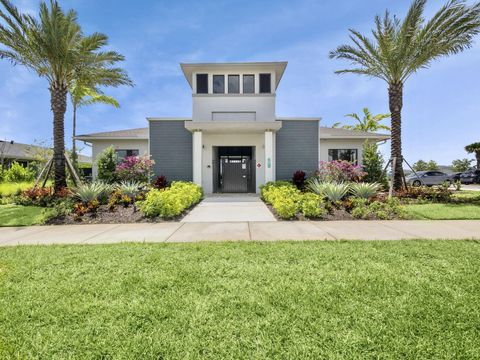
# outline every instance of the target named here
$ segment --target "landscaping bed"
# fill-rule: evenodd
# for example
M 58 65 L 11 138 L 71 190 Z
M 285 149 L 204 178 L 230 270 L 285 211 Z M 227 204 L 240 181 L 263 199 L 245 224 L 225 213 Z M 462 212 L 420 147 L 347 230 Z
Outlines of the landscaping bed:
M 84 246 L 26 246 L 0 249 L 0 358 L 85 359 L 218 359 L 233 358 L 256 359 L 363 359 L 367 358 L 476 359 L 480 349 L 478 338 L 480 278 L 480 247 L 475 241 L 352 241 L 344 242 L 210 243 L 196 244 L 127 244 Z

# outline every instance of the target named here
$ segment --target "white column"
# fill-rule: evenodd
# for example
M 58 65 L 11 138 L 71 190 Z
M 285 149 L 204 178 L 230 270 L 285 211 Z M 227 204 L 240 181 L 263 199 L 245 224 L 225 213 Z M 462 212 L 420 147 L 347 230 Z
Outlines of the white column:
M 203 150 L 202 137 L 202 132 L 197 130 L 192 133 L 193 141 L 193 154 L 192 158 L 193 166 L 193 182 L 201 186 L 202 186 L 202 154 Z
M 273 164 L 274 159 L 273 154 L 273 132 L 271 131 L 265 131 L 265 145 L 264 143 L 265 149 L 264 147 L 265 153 L 265 182 L 273 181 L 274 179 Z

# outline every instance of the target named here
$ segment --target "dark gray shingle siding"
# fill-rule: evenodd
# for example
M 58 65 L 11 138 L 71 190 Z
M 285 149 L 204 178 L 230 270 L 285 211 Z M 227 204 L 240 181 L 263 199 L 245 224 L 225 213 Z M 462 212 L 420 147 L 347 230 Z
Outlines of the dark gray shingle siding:
M 276 134 L 276 180 L 282 180 L 291 179 L 294 172 L 298 170 L 303 170 L 308 174 L 314 171 L 318 168 L 319 136 L 319 121 L 283 120 L 281 129 Z
M 193 177 L 192 172 L 192 135 L 189 131 L 185 129 L 184 121 L 151 121 L 149 126 L 150 146 L 150 154 L 155 162 L 154 171 L 156 176 L 162 175 L 166 176 L 168 181 L 179 180 L 192 181 Z

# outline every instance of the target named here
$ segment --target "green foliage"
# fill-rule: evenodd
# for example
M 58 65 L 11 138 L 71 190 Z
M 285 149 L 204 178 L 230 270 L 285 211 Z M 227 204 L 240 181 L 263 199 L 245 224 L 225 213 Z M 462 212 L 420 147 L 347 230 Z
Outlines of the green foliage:
M 134 181 L 123 181 L 115 187 L 116 190 L 132 199 L 136 199 L 135 198 L 141 191 L 142 185 L 140 182 Z
M 30 182 L 34 180 L 35 176 L 35 171 L 27 167 L 24 167 L 17 162 L 13 162 L 8 170 L 4 170 L 3 177 L 4 182 L 18 183 L 25 182 Z
M 332 202 L 337 202 L 343 199 L 348 193 L 350 188 L 350 184 L 348 183 L 320 182 L 317 178 L 313 178 L 308 181 L 307 187 L 314 193 L 325 197 Z
M 302 197 L 300 192 L 294 184 L 284 181 L 278 181 L 276 182 L 270 182 L 261 188 L 262 197 L 266 203 L 271 204 L 277 215 L 283 219 L 290 219 L 295 217 L 300 207 L 300 202 Z
M 93 201 L 98 201 L 101 203 L 105 202 L 108 197 L 113 190 L 113 186 L 109 184 L 98 181 L 90 183 L 82 184 L 77 187 L 74 192 L 74 196 L 83 203 L 87 204 Z
M 463 159 L 457 159 L 452 161 L 452 168 L 453 172 L 464 172 L 471 168 L 471 165 L 474 160 L 473 159 L 469 159 L 465 158 Z
M 52 207 L 47 208 L 43 210 L 40 221 L 41 224 L 48 224 L 52 220 L 57 219 L 61 219 L 67 216 L 72 213 L 75 204 L 74 199 L 70 198 L 65 198 L 63 199 L 59 199 L 54 203 Z
M 319 218 L 327 214 L 327 212 L 324 205 L 322 196 L 316 194 L 310 193 L 303 193 L 300 203 L 300 210 L 303 215 L 308 218 Z
M 443 202 L 447 202 L 451 200 L 452 193 L 447 187 L 443 186 L 435 187 L 420 186 L 418 187 L 408 187 L 408 189 L 396 192 L 396 198 L 413 199 L 425 201 Z
M 361 198 L 367 200 L 372 197 L 376 194 L 380 187 L 380 184 L 376 183 L 354 183 L 350 184 L 350 191 L 353 196 L 357 198 Z
M 362 180 L 369 183 L 378 183 L 382 184 L 385 188 L 388 187 L 387 180 L 385 174 L 382 175 L 384 167 L 384 160 L 382 154 L 378 151 L 378 146 L 375 142 L 371 142 L 365 141 L 363 148 L 363 169 L 366 173 L 365 177 Z
M 395 219 L 405 217 L 405 213 L 399 202 L 398 198 L 392 198 L 383 202 L 379 201 L 375 201 L 371 203 L 364 199 L 355 199 L 354 203 L 354 207 L 351 213 L 353 217 L 360 219 L 377 219 L 384 220 Z
M 0 227 L 5 226 L 28 226 L 35 225 L 41 223 L 42 217 L 43 208 L 35 206 L 25 206 L 9 204 L 7 205 L 0 205 Z
M 368 108 L 363 108 L 364 115 L 362 120 L 359 115 L 355 113 L 344 115 L 353 119 L 358 123 L 354 125 L 344 125 L 340 127 L 345 129 L 361 131 L 368 132 L 376 132 L 382 130 L 390 131 L 390 127 L 381 123 L 382 120 L 390 118 L 390 114 L 380 114 L 374 115 L 370 112 Z M 335 128 L 340 126 L 340 125 L 339 121 L 332 126 Z
M 96 162 L 97 162 L 98 176 L 97 175 L 98 180 L 109 183 L 114 183 L 117 179 L 116 175 L 117 157 L 114 146 L 110 146 L 102 151 L 97 157 Z
M 171 183 L 170 187 L 161 190 L 153 189 L 148 192 L 144 201 L 138 203 L 141 211 L 148 217 L 154 217 L 159 216 L 163 218 L 172 218 L 180 215 L 187 209 L 199 202 L 203 195 L 202 188 L 196 184 L 189 182 L 176 181 Z
M 477 169 L 480 169 L 480 142 L 476 142 L 466 146 L 465 149 L 468 153 L 472 153 L 475 154 L 477 165 L 476 163 Z
M 415 163 L 412 166 L 412 168 L 416 171 L 431 171 L 438 170 L 438 164 L 433 160 L 426 162 L 425 161 L 420 159 Z

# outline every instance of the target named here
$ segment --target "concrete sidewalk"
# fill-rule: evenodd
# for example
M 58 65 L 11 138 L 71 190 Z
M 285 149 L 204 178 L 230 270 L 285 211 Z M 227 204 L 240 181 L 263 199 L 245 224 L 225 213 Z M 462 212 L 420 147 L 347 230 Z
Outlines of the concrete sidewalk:
M 267 241 L 290 240 L 392 240 L 415 239 L 459 239 L 480 239 L 480 221 L 302 221 L 290 222 L 200 222 L 182 223 L 178 222 L 96 225 L 39 226 L 15 228 L 0 228 L 0 246 L 6 246 L 40 244 L 102 244 L 126 242 L 188 242 L 211 241 Z

